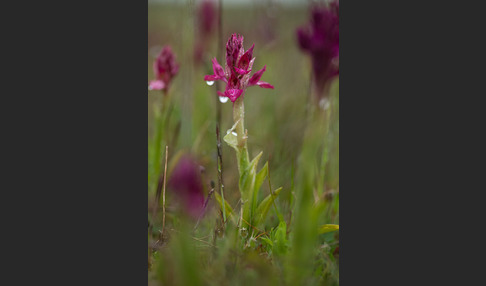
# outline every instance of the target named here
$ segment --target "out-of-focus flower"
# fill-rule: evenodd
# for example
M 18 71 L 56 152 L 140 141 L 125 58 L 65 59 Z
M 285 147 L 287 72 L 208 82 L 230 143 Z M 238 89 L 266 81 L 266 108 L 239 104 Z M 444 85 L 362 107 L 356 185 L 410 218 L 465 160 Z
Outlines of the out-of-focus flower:
M 311 13 L 311 21 L 308 26 L 297 29 L 297 37 L 300 48 L 310 54 L 312 60 L 313 76 L 317 91 L 320 96 L 327 96 L 326 88 L 331 79 L 339 74 L 339 1 L 333 1 L 327 7 L 317 5 L 312 8 Z
M 197 40 L 194 47 L 194 58 L 196 63 L 201 63 L 203 59 L 203 54 L 207 49 L 209 42 L 214 30 L 217 23 L 216 3 L 212 0 L 203 0 L 198 7 L 197 12 L 197 27 L 198 31 Z
M 188 155 L 183 155 L 179 160 L 172 173 L 169 182 L 169 188 L 174 191 L 174 192 L 181 202 L 184 207 L 184 211 L 190 216 L 195 218 L 199 216 L 202 210 L 204 203 L 204 197 L 200 166 L 192 156 Z
M 227 97 L 234 103 L 244 92 L 248 86 L 259 86 L 263 88 L 274 88 L 272 85 L 266 82 L 260 81 L 261 76 L 266 70 L 266 65 L 262 69 L 256 72 L 250 78 L 250 74 L 254 61 L 253 54 L 254 44 L 245 52 L 243 45 L 243 36 L 234 33 L 229 39 L 226 45 L 226 59 L 225 70 L 217 61 L 215 57 L 212 61 L 214 75 L 206 75 L 204 78 L 205 81 L 209 81 L 222 80 L 227 84 L 224 93 L 218 91 L 218 94 L 223 97 Z
M 213 1 L 211 0 L 203 0 L 199 6 L 197 16 L 198 14 L 199 29 L 200 33 L 204 35 L 202 36 L 207 36 L 211 34 L 215 26 L 216 22 L 216 7 Z
M 159 55 L 154 62 L 153 67 L 155 76 L 155 80 L 150 81 L 149 86 L 149 90 L 162 90 L 167 91 L 173 78 L 177 73 L 179 69 L 179 65 L 176 63 L 175 56 L 170 46 L 164 46 Z

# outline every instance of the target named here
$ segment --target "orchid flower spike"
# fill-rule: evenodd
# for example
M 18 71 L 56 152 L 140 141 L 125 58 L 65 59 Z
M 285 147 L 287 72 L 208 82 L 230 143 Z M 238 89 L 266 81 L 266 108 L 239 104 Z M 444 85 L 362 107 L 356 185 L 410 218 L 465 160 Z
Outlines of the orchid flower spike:
M 164 46 L 159 55 L 154 62 L 153 67 L 155 76 L 155 80 L 150 81 L 149 86 L 149 90 L 160 90 L 167 91 L 173 78 L 177 73 L 179 69 L 179 65 L 176 63 L 175 56 L 170 46 Z
M 203 0 L 198 8 L 197 15 L 198 22 L 199 26 L 199 30 L 203 37 L 207 37 L 211 34 L 215 27 L 217 23 L 216 24 L 217 17 L 216 12 L 217 14 L 217 8 L 215 4 L 214 0 Z
M 203 61 L 204 55 L 208 49 L 208 45 L 210 44 L 211 36 L 214 34 L 217 23 L 218 18 L 217 11 L 217 6 L 214 0 L 204 0 L 200 2 L 197 11 L 197 21 L 195 21 L 197 32 L 198 30 L 197 38 L 194 47 L 194 59 L 196 64 L 200 64 L 204 62 Z
M 318 95 L 321 96 L 326 96 L 325 91 L 331 79 L 339 74 L 339 2 L 335 0 L 327 6 L 317 5 L 312 8 L 311 13 L 311 20 L 308 25 L 297 30 L 297 38 L 300 48 L 311 56 L 312 61 L 313 75 Z
M 226 83 L 226 87 L 224 93 L 218 91 L 218 94 L 223 97 L 228 97 L 233 103 L 243 94 L 247 87 L 252 86 L 259 86 L 263 88 L 274 88 L 274 86 L 266 82 L 260 80 L 263 74 L 266 70 L 266 66 L 261 69 L 250 76 L 255 58 L 253 58 L 253 54 L 254 44 L 246 51 L 244 50 L 243 43 L 243 36 L 234 33 L 229 39 L 226 45 L 226 54 L 225 69 L 220 65 L 215 58 L 212 61 L 214 75 L 206 75 L 204 78 L 205 81 L 210 81 L 221 80 Z

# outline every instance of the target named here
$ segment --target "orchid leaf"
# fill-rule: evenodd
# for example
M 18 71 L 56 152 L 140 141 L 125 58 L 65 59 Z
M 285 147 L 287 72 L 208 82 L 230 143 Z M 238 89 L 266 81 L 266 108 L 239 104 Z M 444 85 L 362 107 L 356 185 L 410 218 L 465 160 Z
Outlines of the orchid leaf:
M 253 199 L 252 196 L 252 192 L 255 185 L 256 173 L 256 169 L 259 161 L 263 153 L 264 152 L 260 152 L 249 164 L 248 168 L 244 171 L 240 178 L 239 186 L 242 193 L 242 201 L 244 205 L 243 208 L 243 217 L 248 223 L 251 219 L 252 214 L 251 211 L 251 207 Z
M 280 187 L 271 194 L 270 194 L 261 202 L 256 210 L 256 221 L 255 225 L 257 225 L 257 226 L 264 221 L 269 210 L 273 202 L 277 197 L 281 191 L 283 187 Z
M 278 226 L 275 232 L 275 242 L 274 253 L 277 255 L 282 255 L 286 253 L 288 249 L 289 245 L 289 241 L 287 239 L 287 234 L 286 230 L 287 230 L 285 221 L 281 221 Z
M 255 213 L 256 210 L 258 197 L 259 191 L 262 185 L 265 178 L 267 177 L 268 173 L 268 162 L 266 162 L 262 169 L 258 172 L 256 176 L 252 194 L 252 204 L 251 213 Z

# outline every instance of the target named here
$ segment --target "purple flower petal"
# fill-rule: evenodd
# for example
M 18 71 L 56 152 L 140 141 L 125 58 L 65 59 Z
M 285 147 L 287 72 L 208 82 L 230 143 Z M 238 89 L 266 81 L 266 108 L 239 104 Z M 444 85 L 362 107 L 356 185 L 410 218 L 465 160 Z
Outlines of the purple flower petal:
M 204 75 L 204 80 L 207 81 L 214 81 L 222 79 L 218 76 L 214 75 L 206 75 L 205 77 Z
M 243 54 L 238 63 L 238 67 L 239 69 L 248 70 L 250 60 L 252 59 L 253 54 L 254 44 L 253 44 L 250 49 L 249 49 Z
M 212 59 L 214 75 L 216 75 L 222 78 L 225 77 L 225 74 L 223 69 L 221 65 L 218 63 L 216 58 L 215 58 L 213 59 Z
M 303 50 L 309 50 L 311 45 L 311 41 L 310 37 L 308 33 L 305 29 L 301 28 L 297 30 L 297 37 L 299 45 Z
M 256 85 L 259 81 L 262 75 L 266 70 L 266 64 L 263 68 L 255 73 L 249 80 L 249 86 L 251 86 Z
M 251 72 L 251 70 L 246 70 L 235 67 L 235 70 L 238 74 L 243 75 L 247 74 Z
M 255 84 L 259 86 L 262 88 L 267 88 L 274 89 L 274 86 L 266 82 L 260 81 Z
M 213 70 L 214 74 L 212 75 L 206 75 L 204 78 L 205 81 L 209 81 L 222 80 L 226 82 L 227 82 L 227 80 L 223 69 L 219 64 L 216 59 L 215 57 L 213 60 L 212 58 L 213 66 Z

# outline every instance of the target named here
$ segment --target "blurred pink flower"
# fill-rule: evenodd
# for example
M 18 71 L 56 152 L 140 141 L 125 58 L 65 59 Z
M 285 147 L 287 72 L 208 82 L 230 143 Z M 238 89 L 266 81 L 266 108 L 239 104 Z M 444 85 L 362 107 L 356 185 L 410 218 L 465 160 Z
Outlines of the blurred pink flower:
M 183 155 L 179 160 L 173 171 L 169 180 L 169 187 L 178 197 L 184 207 L 185 213 L 195 218 L 199 216 L 202 210 L 204 203 L 204 194 L 202 180 L 200 175 L 201 171 L 200 166 L 192 156 L 188 155 Z
M 218 91 L 218 94 L 223 97 L 227 97 L 234 103 L 244 92 L 248 86 L 259 86 L 263 88 L 274 88 L 272 85 L 266 82 L 260 81 L 261 76 L 266 69 L 266 65 L 250 77 L 250 73 L 254 62 L 253 54 L 254 44 L 245 52 L 243 45 L 243 36 L 234 33 L 229 39 L 226 45 L 226 59 L 225 70 L 217 61 L 215 57 L 212 61 L 214 75 L 206 75 L 204 78 L 205 81 L 210 81 L 221 80 L 226 83 L 226 87 L 224 93 Z
M 318 94 L 326 96 L 326 88 L 331 79 L 339 74 L 339 1 L 333 1 L 327 7 L 317 5 L 312 8 L 311 13 L 311 21 L 308 26 L 297 29 L 297 39 L 301 49 L 310 54 L 312 61 L 313 75 Z
M 211 34 L 216 24 L 216 6 L 213 0 L 203 0 L 199 6 L 198 9 L 197 15 L 199 26 L 199 30 L 203 37 L 206 37 Z
M 155 76 L 155 80 L 150 81 L 149 86 L 149 90 L 160 90 L 167 91 L 173 78 L 177 73 L 179 69 L 179 66 L 176 62 L 174 53 L 172 51 L 170 46 L 164 46 L 159 55 L 154 62 L 153 67 Z
M 203 56 L 208 48 L 209 43 L 212 35 L 215 29 L 217 22 L 217 16 L 216 5 L 213 0 L 204 0 L 200 2 L 197 11 L 197 22 L 196 20 L 198 34 L 197 35 L 197 39 L 194 46 L 194 59 L 196 64 L 202 63 L 204 57 Z

